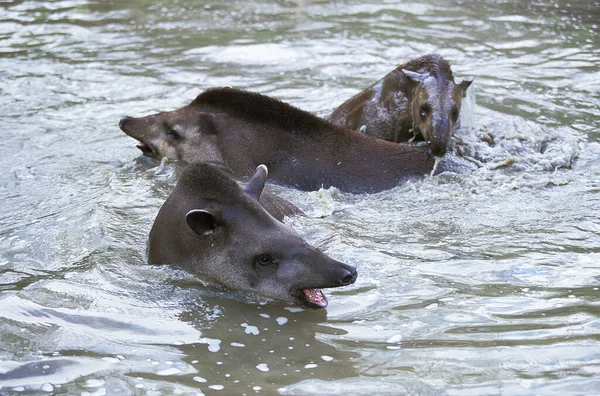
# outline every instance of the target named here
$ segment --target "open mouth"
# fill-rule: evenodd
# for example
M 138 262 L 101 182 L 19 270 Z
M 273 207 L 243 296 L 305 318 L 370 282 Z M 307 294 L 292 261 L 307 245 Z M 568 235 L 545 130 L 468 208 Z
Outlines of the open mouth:
M 328 301 L 322 290 L 317 288 L 318 289 L 302 289 L 302 294 L 300 297 L 301 301 L 302 299 L 305 305 L 311 308 L 315 308 L 319 309 L 327 307 Z
M 153 155 L 154 151 L 152 149 L 149 145 L 143 142 L 140 143 L 136 145 L 136 147 L 141 150 L 143 154 L 148 155 Z

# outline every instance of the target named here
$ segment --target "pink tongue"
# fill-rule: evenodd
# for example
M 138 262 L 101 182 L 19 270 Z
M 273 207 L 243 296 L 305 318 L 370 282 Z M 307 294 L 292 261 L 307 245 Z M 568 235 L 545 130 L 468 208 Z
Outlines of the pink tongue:
M 327 298 L 325 296 L 321 289 L 303 289 L 303 291 L 308 300 L 322 308 L 325 308 L 328 304 Z

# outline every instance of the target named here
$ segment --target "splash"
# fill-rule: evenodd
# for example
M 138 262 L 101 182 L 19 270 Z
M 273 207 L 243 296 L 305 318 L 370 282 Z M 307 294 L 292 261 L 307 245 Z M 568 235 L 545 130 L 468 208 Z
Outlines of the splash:
M 433 176 L 435 173 L 440 162 L 442 161 L 443 157 L 436 156 L 435 158 L 434 156 L 434 165 L 432 170 L 430 174 L 430 176 Z

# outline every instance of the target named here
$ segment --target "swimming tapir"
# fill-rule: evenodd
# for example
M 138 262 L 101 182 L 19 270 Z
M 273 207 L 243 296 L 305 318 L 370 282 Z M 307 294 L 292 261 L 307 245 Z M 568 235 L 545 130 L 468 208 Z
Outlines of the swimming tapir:
M 327 299 L 321 289 L 349 285 L 355 282 L 357 275 L 355 268 L 328 257 L 318 250 L 310 246 L 295 232 L 268 213 L 268 201 L 261 205 L 259 201 L 267 176 L 267 167 L 260 165 L 248 184 L 243 189 L 232 179 L 215 167 L 205 163 L 194 163 L 184 170 L 175 188 L 160 210 L 150 232 L 148 247 L 148 260 L 150 264 L 168 264 L 177 265 L 192 273 L 207 276 L 232 289 L 252 291 L 268 297 L 310 308 L 323 308 L 327 306 Z
M 159 158 L 166 157 L 186 163 L 201 162 L 212 162 L 227 166 L 234 174 L 242 177 L 251 176 L 258 164 L 265 164 L 269 169 L 272 181 L 303 190 L 313 190 L 335 186 L 341 190 L 354 193 L 375 192 L 392 188 L 412 178 L 430 173 L 434 166 L 434 159 L 430 152 L 411 145 L 395 144 L 371 137 L 331 123 L 312 114 L 267 96 L 256 93 L 230 88 L 213 88 L 202 93 L 188 105 L 180 109 L 139 118 L 123 117 L 118 125 L 123 131 L 141 142 L 138 146 L 145 154 Z
M 430 54 L 412 60 L 399 66 L 373 85 L 352 97 L 333 111 L 328 120 L 340 125 L 392 142 L 405 142 L 415 138 L 427 141 L 434 156 L 441 157 L 446 153 L 449 140 L 454 133 L 460 113 L 462 99 L 474 78 L 454 79 L 449 62 L 438 55 Z

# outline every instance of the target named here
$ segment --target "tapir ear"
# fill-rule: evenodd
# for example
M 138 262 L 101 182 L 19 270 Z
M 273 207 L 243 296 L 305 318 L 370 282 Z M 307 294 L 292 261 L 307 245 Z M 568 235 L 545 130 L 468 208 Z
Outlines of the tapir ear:
M 403 69 L 401 70 L 405 75 L 405 76 L 409 78 L 409 80 L 420 83 L 424 83 L 425 79 L 430 76 L 429 75 L 428 73 L 421 74 L 408 70 Z
M 463 97 L 466 96 L 466 92 L 468 88 L 469 88 L 473 81 L 473 78 L 474 77 L 471 76 L 467 77 L 459 78 L 455 79 L 455 83 L 461 87 L 462 91 Z
M 196 234 L 201 235 L 208 235 L 214 233 L 220 222 L 221 217 L 220 212 L 216 211 L 212 211 L 197 209 L 189 211 L 186 215 L 186 221 L 188 225 Z
M 248 195 L 258 201 L 266 183 L 268 175 L 268 170 L 265 164 L 260 164 L 256 169 L 255 173 L 243 191 Z
M 198 125 L 199 123 L 199 129 L 202 134 L 208 135 L 212 135 L 217 134 L 218 129 L 214 118 L 215 114 L 207 112 L 201 112 L 199 116 Z

